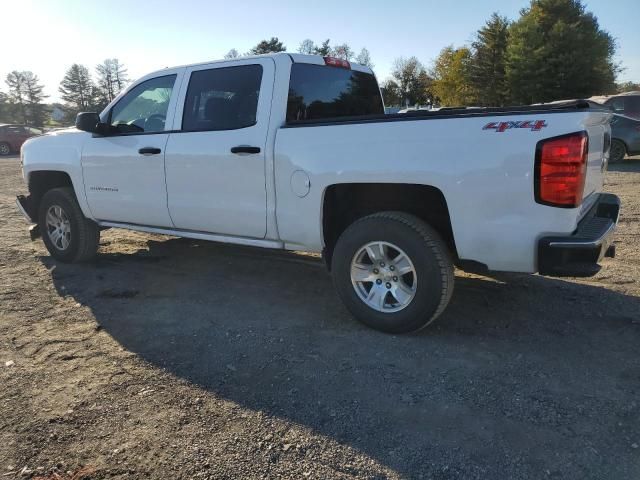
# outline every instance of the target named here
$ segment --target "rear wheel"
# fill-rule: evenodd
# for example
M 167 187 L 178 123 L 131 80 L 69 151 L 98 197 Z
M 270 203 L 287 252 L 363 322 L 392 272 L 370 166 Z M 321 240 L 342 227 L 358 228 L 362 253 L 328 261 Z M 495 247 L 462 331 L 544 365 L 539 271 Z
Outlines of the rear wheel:
M 335 285 L 339 295 L 352 314 L 361 322 L 375 329 L 391 333 L 406 333 L 421 329 L 437 318 L 449 302 L 453 289 L 454 280 L 453 265 L 446 245 L 435 230 L 415 216 L 400 212 L 381 212 L 363 218 L 355 222 L 344 231 L 338 240 L 332 256 L 332 268 Z
M 0 142 L 0 155 L 5 156 L 10 154 L 11 153 L 11 149 L 9 144 L 5 142 Z
M 95 256 L 99 242 L 100 231 L 96 223 L 84 217 L 71 188 L 55 188 L 47 192 L 42 198 L 39 208 L 38 221 L 43 240 L 51 256 L 60 261 L 67 263 L 79 262 L 88 260 Z
M 623 161 L 626 154 L 626 147 L 624 143 L 619 140 L 612 140 L 610 152 L 610 156 L 609 163 L 617 163 Z

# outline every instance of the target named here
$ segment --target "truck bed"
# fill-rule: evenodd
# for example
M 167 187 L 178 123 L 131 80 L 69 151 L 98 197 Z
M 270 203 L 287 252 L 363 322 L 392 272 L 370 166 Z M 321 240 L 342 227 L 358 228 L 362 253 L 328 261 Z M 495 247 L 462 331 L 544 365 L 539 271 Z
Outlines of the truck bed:
M 501 107 L 457 108 L 444 108 L 436 111 L 418 110 L 404 113 L 373 115 L 365 115 L 349 117 L 328 118 L 294 121 L 290 121 L 282 128 L 293 128 L 297 127 L 371 123 L 409 121 L 462 118 L 473 118 L 493 116 L 506 116 L 524 114 L 542 114 L 563 113 L 581 111 L 610 111 L 607 107 L 592 101 L 580 99 L 567 101 L 535 105 Z

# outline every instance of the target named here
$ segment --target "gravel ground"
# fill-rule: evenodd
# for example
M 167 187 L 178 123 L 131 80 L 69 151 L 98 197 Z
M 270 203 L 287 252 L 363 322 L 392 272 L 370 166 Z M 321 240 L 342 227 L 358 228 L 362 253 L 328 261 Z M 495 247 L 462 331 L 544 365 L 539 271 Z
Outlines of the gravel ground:
M 624 200 L 617 238 L 617 259 L 604 261 L 605 268 L 593 279 L 552 279 L 528 275 L 477 276 L 458 272 L 452 303 L 437 324 L 413 336 L 390 336 L 368 330 L 351 319 L 338 300 L 325 269 L 315 258 L 114 230 L 103 232 L 100 257 L 90 265 L 57 265 L 47 255 L 41 242 L 29 242 L 25 224 L 13 205 L 14 195 L 23 191 L 17 159 L 1 159 L 0 168 L 0 478 L 56 477 L 89 466 L 89 478 L 398 478 L 623 479 L 640 478 L 640 247 L 640 159 L 610 168 L 606 187 Z

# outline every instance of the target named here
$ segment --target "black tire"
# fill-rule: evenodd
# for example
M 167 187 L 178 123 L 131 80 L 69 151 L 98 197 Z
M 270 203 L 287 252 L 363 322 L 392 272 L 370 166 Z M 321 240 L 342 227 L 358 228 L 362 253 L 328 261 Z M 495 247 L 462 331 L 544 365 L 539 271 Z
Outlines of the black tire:
M 0 142 L 0 156 L 6 156 L 10 154 L 11 152 L 11 148 L 9 144 L 5 142 Z
M 626 146 L 622 141 L 614 139 L 611 145 L 609 163 L 618 163 L 623 161 L 626 154 Z
M 84 216 L 77 201 L 72 188 L 56 188 L 46 192 L 41 201 L 38 212 L 38 219 L 39 227 L 45 246 L 53 258 L 65 263 L 75 263 L 89 260 L 95 256 L 99 245 L 100 231 L 98 225 Z M 67 248 L 61 248 L 52 240 L 46 220 L 49 209 L 55 206 L 60 207 L 68 220 L 70 232 Z
M 337 242 L 332 257 L 332 272 L 335 286 L 340 297 L 354 317 L 369 327 L 388 333 L 406 333 L 416 331 L 425 327 L 432 322 L 443 312 L 451 297 L 454 285 L 454 268 L 448 248 L 438 233 L 426 223 L 415 216 L 401 212 L 380 212 L 357 220 L 342 233 Z M 358 253 L 369 242 L 387 242 L 400 248 L 410 259 L 416 271 L 417 279 L 414 296 L 407 305 L 400 310 L 389 312 L 379 311 L 366 304 L 357 293 L 351 279 L 351 264 Z

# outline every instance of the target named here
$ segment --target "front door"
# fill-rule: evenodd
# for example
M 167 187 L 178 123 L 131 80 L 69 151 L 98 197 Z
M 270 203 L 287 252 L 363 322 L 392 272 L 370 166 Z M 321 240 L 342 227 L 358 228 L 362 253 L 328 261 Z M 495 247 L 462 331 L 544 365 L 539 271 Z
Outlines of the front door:
M 92 213 L 97 220 L 162 227 L 173 227 L 167 208 L 164 158 L 169 134 L 164 131 L 171 123 L 177 95 L 174 88 L 178 74 L 169 74 L 143 81 L 129 90 L 110 110 L 106 120 L 112 127 L 112 133 L 106 136 L 94 136 L 85 142 L 82 154 L 82 166 L 87 200 Z
M 168 206 L 175 228 L 244 237 L 263 238 L 266 233 L 266 211 L 265 154 L 275 67 L 273 59 L 265 58 L 196 66 L 187 70 L 174 122 L 174 130 L 167 141 L 165 161 L 166 165 Z

